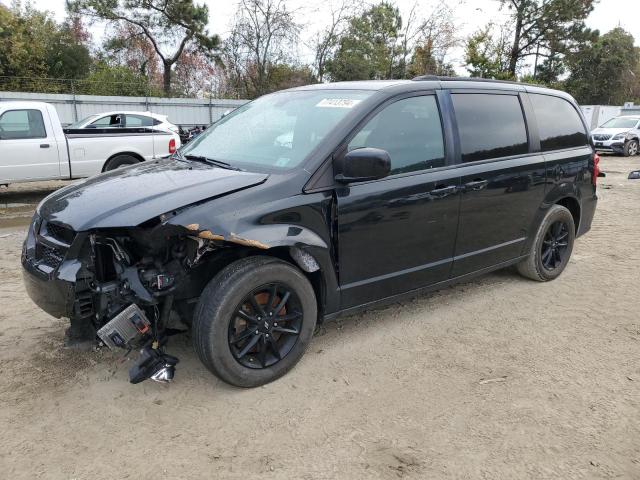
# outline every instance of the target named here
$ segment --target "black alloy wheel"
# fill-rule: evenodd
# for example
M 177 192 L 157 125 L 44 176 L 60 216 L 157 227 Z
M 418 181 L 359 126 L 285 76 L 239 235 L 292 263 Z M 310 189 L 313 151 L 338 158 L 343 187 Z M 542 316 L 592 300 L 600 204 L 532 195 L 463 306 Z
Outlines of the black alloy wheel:
M 541 258 L 543 266 L 546 270 L 553 270 L 562 265 L 569 245 L 569 227 L 565 222 L 558 220 L 549 227 L 546 233 L 541 246 Z
M 292 349 L 296 343 L 300 334 L 303 316 L 300 301 L 294 291 L 286 285 L 281 283 L 271 283 L 257 288 L 248 294 L 239 304 L 229 323 L 228 340 L 230 349 L 234 357 L 239 363 L 248 368 L 267 368 L 282 360 Z
M 574 218 L 571 212 L 564 205 L 553 205 L 548 210 L 537 229 L 530 248 L 529 254 L 516 265 L 520 274 L 527 278 L 538 281 L 549 281 L 559 277 L 568 264 L 571 256 L 576 233 L 576 228 Z
M 237 260 L 219 271 L 209 282 L 202 293 L 194 314 L 192 337 L 197 354 L 206 367 L 225 382 L 242 387 L 256 387 L 275 380 L 290 370 L 302 357 L 312 338 L 318 315 L 316 296 L 312 285 L 302 271 L 292 264 L 276 258 L 260 255 Z

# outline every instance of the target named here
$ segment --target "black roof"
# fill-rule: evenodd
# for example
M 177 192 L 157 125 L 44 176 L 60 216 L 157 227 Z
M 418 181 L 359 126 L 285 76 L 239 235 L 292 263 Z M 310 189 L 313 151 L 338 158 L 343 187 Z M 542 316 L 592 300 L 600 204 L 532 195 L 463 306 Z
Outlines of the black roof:
M 412 91 L 417 87 L 421 89 L 442 89 L 446 88 L 455 89 L 483 90 L 487 89 L 498 90 L 508 90 L 553 95 L 563 97 L 575 102 L 568 93 L 539 85 L 506 80 L 497 80 L 484 78 L 466 77 L 456 77 L 425 75 L 416 77 L 411 80 L 370 80 L 348 81 L 314 84 L 291 88 L 284 91 L 309 90 L 326 90 L 343 89 L 373 90 L 393 94 L 405 91 Z

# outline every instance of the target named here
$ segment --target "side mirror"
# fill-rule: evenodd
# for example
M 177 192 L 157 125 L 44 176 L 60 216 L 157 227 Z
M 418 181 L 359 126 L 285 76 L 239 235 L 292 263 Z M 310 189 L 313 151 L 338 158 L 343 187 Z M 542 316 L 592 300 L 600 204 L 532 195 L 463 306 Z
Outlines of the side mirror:
M 341 183 L 347 183 L 380 179 L 389 175 L 391 168 L 391 160 L 388 152 L 384 150 L 375 148 L 358 148 L 347 153 L 341 158 L 336 166 L 339 173 L 335 175 L 335 180 Z

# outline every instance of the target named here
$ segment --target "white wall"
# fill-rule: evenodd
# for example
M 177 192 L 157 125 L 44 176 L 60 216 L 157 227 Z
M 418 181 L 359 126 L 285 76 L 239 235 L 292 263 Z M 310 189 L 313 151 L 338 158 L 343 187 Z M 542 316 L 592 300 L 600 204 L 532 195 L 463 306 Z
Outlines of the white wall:
M 592 105 L 585 105 L 580 107 L 585 117 L 590 130 L 597 128 L 608 120 L 622 114 L 622 107 L 616 106 Z

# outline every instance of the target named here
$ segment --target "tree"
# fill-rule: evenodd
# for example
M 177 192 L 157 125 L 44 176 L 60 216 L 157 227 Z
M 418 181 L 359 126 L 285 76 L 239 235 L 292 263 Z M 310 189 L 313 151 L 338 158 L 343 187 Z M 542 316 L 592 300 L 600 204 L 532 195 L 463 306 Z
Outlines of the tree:
M 337 8 L 331 7 L 331 20 L 328 26 L 323 30 L 316 33 L 314 43 L 312 47 L 315 53 L 314 64 L 314 68 L 316 72 L 316 78 L 318 82 L 323 82 L 325 74 L 327 60 L 335 54 L 335 50 L 338 46 L 342 37 L 347 33 L 350 18 L 354 15 L 354 9 L 352 4 L 346 0 L 344 0 Z
M 405 76 L 411 77 L 422 75 L 436 75 L 451 76 L 455 75 L 453 66 L 445 60 L 450 49 L 460 42 L 455 34 L 456 28 L 452 19 L 454 14 L 451 9 L 444 4 L 440 4 L 432 11 L 426 19 L 422 20 L 414 34 L 408 27 L 413 23 L 409 17 L 403 38 L 403 51 L 410 51 L 414 40 L 415 44 L 412 57 Z M 414 14 L 412 9 L 410 17 Z
M 79 79 L 85 77 L 88 73 L 92 63 L 92 59 L 88 49 L 85 45 L 77 42 L 74 37 L 74 31 L 70 25 L 63 25 L 55 34 L 51 36 L 47 44 L 45 64 L 47 68 L 47 76 L 52 78 L 73 79 Z
M 435 57 L 433 39 L 426 39 L 423 45 L 416 46 L 410 63 L 407 70 L 407 76 L 411 78 L 423 75 L 454 76 L 455 72 L 452 65 L 439 58 Z
M 68 79 L 82 78 L 88 74 L 91 60 L 88 48 L 78 39 L 71 25 L 67 24 L 58 25 L 49 12 L 36 11 L 28 3 L 24 8 L 17 2 L 12 8 L 7 8 L 0 4 L 0 75 L 10 77 L 25 77 L 21 79 L 15 78 L 5 84 L 5 88 L 16 88 L 28 91 L 44 90 L 49 91 L 63 90 L 65 85 L 52 83 L 48 78 L 61 78 Z
M 339 46 L 333 57 L 326 64 L 326 70 L 334 81 L 347 80 L 376 79 L 385 79 L 394 78 L 395 69 L 400 51 L 397 43 L 399 34 L 402 28 L 402 20 L 398 9 L 389 3 L 383 1 L 367 10 L 361 15 L 351 18 L 348 32 L 341 38 Z
M 297 39 L 300 27 L 294 20 L 293 12 L 288 10 L 283 0 L 241 0 L 236 16 L 237 20 L 225 45 L 224 60 L 231 83 L 239 91 L 252 98 L 275 90 L 272 79 L 275 66 L 285 64 L 293 64 L 290 55 L 291 48 Z
M 507 70 L 514 79 L 516 76 L 519 63 L 525 58 L 549 50 L 553 43 L 557 46 L 579 35 L 585 29 L 584 21 L 593 8 L 594 0 L 500 0 L 502 7 L 506 6 L 511 13 L 511 21 L 514 26 L 513 30 Z
M 146 38 L 151 44 L 163 67 L 163 90 L 166 95 L 171 94 L 172 69 L 179 62 L 186 48 L 200 51 L 212 58 L 216 56 L 220 41 L 218 35 L 210 35 L 206 27 L 208 20 L 208 7 L 204 5 L 196 5 L 193 0 L 67 0 L 67 5 L 70 12 L 85 15 L 97 20 L 104 20 L 115 25 L 128 24 L 132 29 L 132 39 L 138 36 Z
M 162 93 L 159 88 L 155 89 L 150 86 L 148 78 L 132 69 L 125 66 L 117 66 L 110 65 L 103 61 L 98 61 L 94 66 L 92 72 L 83 80 L 77 83 L 76 91 L 81 94 L 98 95 L 131 96 L 157 96 Z
M 270 88 L 275 91 L 288 88 L 307 85 L 314 82 L 315 80 L 312 70 L 306 66 L 300 66 L 288 64 L 278 64 L 276 65 L 272 65 L 270 75 Z
M 178 64 L 175 70 L 175 78 L 176 90 L 180 91 L 182 95 L 189 96 L 203 96 L 210 95 L 217 87 L 217 76 L 220 72 L 216 69 L 217 63 L 212 62 L 198 50 L 189 50 L 184 52 L 181 60 Z
M 509 33 L 503 25 L 496 34 L 494 24 L 489 24 L 477 31 L 467 40 L 465 48 L 465 62 L 467 65 L 467 69 L 472 77 L 500 79 L 510 79 L 514 78 L 509 69 L 509 47 L 507 41 Z
M 568 61 L 571 72 L 565 83 L 566 88 L 581 104 L 591 104 L 620 105 L 629 100 L 634 99 L 640 84 L 640 79 L 637 75 L 640 63 L 640 50 L 634 46 L 634 37 L 623 29 L 618 27 L 599 37 L 568 57 Z
M 108 59 L 111 64 L 128 67 L 134 71 L 146 76 L 153 82 L 161 83 L 164 81 L 161 63 L 150 40 L 133 25 L 126 23 L 121 23 L 114 26 L 107 39 L 103 42 L 104 52 L 104 56 Z M 182 53 L 180 61 L 184 61 L 184 52 Z

